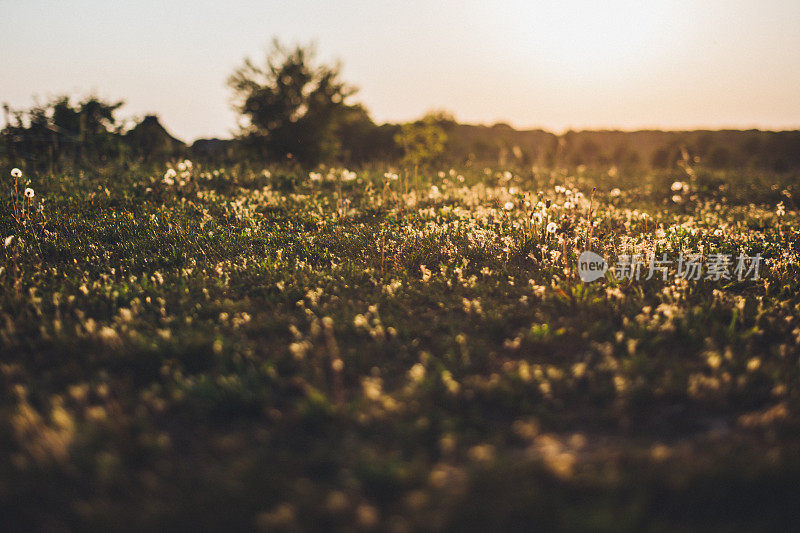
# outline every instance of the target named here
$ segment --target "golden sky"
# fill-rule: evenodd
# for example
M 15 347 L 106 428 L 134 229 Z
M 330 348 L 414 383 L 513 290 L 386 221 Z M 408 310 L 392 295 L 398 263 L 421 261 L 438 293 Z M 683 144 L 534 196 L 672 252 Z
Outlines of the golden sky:
M 0 100 L 15 106 L 30 106 L 33 95 L 96 93 L 106 98 L 127 100 L 121 115 L 136 116 L 155 111 L 171 131 L 187 141 L 202 136 L 228 136 L 237 126 L 225 80 L 245 55 L 261 56 L 274 35 L 287 42 L 316 42 L 322 60 L 342 60 L 344 78 L 362 89 L 356 98 L 368 107 L 377 121 L 407 121 L 434 109 L 450 110 L 460 121 L 488 123 L 503 121 L 522 128 L 540 127 L 558 132 L 570 128 L 747 128 L 794 129 L 800 127 L 800 0 L 734 1 L 445 1 L 297 1 L 195 2 L 179 0 L 28 2 L 3 1 L 0 23 Z

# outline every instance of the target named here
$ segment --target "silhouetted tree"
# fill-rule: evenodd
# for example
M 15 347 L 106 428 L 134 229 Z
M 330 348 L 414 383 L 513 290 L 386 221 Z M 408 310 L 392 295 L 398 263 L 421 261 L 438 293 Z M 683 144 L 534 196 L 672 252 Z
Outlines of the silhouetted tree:
M 11 159 L 20 158 L 40 168 L 53 167 L 70 160 L 77 166 L 104 161 L 119 154 L 123 147 L 120 138 L 121 125 L 116 122 L 115 113 L 124 102 L 107 102 L 95 96 L 90 96 L 73 105 L 69 96 L 60 96 L 44 104 L 38 104 L 27 110 L 7 110 L 7 124 L 2 133 Z
M 293 158 L 304 164 L 314 164 L 323 159 L 336 157 L 342 144 L 336 134 L 338 125 L 352 113 L 354 109 L 345 101 L 357 90 L 339 80 L 340 70 L 338 65 L 315 64 L 313 47 L 298 45 L 288 49 L 275 40 L 262 67 L 246 59 L 227 81 L 235 94 L 235 108 L 245 117 L 240 136 L 266 156 L 277 158 Z

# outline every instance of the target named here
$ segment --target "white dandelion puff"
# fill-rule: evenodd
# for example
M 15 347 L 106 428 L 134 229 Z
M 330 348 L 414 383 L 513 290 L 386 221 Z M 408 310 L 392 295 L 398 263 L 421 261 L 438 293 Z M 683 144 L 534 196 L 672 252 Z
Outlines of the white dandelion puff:
M 11 171 L 11 176 L 15 178 L 19 178 L 22 177 L 22 171 L 18 168 L 13 168 Z
M 33 198 L 35 195 L 35 193 L 33 189 L 29 187 L 25 189 L 25 193 L 24 193 L 27 198 Z

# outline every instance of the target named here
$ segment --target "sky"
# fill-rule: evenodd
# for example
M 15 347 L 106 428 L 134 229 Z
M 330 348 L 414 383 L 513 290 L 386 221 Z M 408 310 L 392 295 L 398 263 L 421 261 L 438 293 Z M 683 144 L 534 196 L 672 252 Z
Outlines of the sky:
M 155 112 L 174 135 L 188 141 L 201 137 L 229 137 L 236 131 L 237 120 L 226 79 L 245 57 L 263 59 L 274 36 L 286 43 L 316 43 L 320 61 L 341 61 L 343 79 L 361 89 L 354 100 L 364 103 L 378 122 L 412 120 L 432 110 L 448 110 L 461 122 L 493 124 L 502 121 L 519 128 L 542 128 L 557 132 L 574 129 L 800 128 L 800 0 L 630 1 L 574 0 L 418 1 L 288 0 L 284 1 L 86 0 L 0 0 L 0 101 L 20 108 L 62 93 L 77 96 L 94 94 L 110 100 L 126 100 L 119 116 L 131 119 Z

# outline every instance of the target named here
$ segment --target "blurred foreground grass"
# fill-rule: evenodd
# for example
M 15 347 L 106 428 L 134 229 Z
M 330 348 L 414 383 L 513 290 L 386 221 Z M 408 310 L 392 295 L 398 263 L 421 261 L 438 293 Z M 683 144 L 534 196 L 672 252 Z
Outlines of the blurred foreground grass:
M 798 176 L 720 174 L 687 169 L 679 175 L 622 176 L 609 172 L 471 170 L 398 175 L 330 169 L 310 176 L 236 168 L 212 169 L 182 164 L 164 174 L 114 170 L 94 175 L 28 176 L 34 198 L 18 199 L 27 211 L 17 222 L 7 187 L 0 208 L 0 354 L 0 521 L 7 530 L 114 529 L 374 529 L 400 531 L 427 529 L 698 530 L 778 528 L 796 518 L 800 456 L 798 396 Z M 762 254 L 760 280 L 660 280 L 580 282 L 575 273 L 575 254 L 588 247 L 609 258 L 633 252 Z

